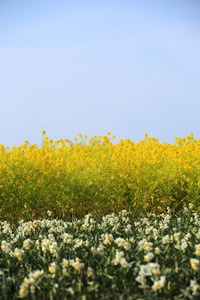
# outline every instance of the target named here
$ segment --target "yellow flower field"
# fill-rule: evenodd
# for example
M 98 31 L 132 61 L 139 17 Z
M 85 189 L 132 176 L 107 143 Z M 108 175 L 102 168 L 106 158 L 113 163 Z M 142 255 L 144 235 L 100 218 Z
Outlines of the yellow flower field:
M 42 215 L 44 211 L 51 210 L 59 217 L 81 217 L 88 213 L 104 214 L 125 209 L 131 211 L 136 214 L 144 212 L 161 212 L 168 207 L 174 209 L 183 207 L 191 201 L 197 210 L 200 197 L 200 139 L 195 140 L 192 133 L 185 138 L 175 138 L 175 144 L 159 143 L 157 138 L 149 138 L 146 133 L 143 140 L 135 144 L 131 139 L 120 140 L 118 144 L 113 144 L 114 136 L 110 138 L 110 132 L 105 136 L 99 137 L 95 136 L 89 140 L 80 134 L 72 142 L 66 139 L 55 141 L 45 136 L 47 132 L 43 131 L 43 146 L 39 148 L 36 144 L 30 145 L 27 140 L 19 147 L 8 148 L 0 144 L 0 220 L 21 219 L 28 219 L 30 215 L 36 218 Z

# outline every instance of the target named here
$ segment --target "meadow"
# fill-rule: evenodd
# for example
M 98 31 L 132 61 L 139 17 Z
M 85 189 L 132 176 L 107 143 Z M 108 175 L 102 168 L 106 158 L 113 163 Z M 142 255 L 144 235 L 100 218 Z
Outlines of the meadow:
M 129 139 L 121 140 L 115 146 L 108 131 L 107 136 L 88 138 L 80 134 L 71 141 L 61 139 L 55 142 L 47 137 L 43 131 L 43 142 L 40 148 L 36 144 L 30 145 L 27 140 L 19 147 L 8 148 L 0 144 L 0 239 L 1 243 L 0 256 L 0 299 L 123 299 L 198 299 L 200 295 L 200 269 L 199 265 L 200 245 L 200 224 L 199 209 L 200 187 L 200 140 L 195 140 L 192 133 L 185 138 L 175 138 L 175 144 L 159 143 L 157 138 L 149 138 L 147 133 L 139 143 L 135 143 Z

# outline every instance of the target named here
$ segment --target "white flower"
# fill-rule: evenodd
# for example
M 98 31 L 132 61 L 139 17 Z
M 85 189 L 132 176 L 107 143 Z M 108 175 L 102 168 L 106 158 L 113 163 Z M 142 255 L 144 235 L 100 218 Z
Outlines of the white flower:
M 12 282 L 13 281 L 12 277 L 8 276 L 6 279 L 8 283 Z
M 162 276 L 161 275 L 160 280 L 158 280 L 154 281 L 154 283 L 152 287 L 153 290 L 156 291 L 159 289 L 163 288 L 165 285 L 166 281 L 166 277 L 164 276 Z
M 90 277 L 91 277 L 94 271 L 91 267 L 88 267 L 87 272 L 87 276 Z
M 52 215 L 52 211 L 48 210 L 47 212 L 48 216 L 51 216 Z
M 160 254 L 160 250 L 159 247 L 157 247 L 154 249 L 156 254 Z
M 154 256 L 155 255 L 151 252 L 149 252 L 144 256 L 144 260 L 148 262 L 152 260 Z
M 101 244 L 100 244 L 97 249 L 97 252 L 102 252 L 104 248 L 105 247 Z
M 62 265 L 63 267 L 67 267 L 68 265 L 68 260 L 64 258 L 63 257 Z
M 48 269 L 50 273 L 55 274 L 56 270 L 56 266 L 57 267 L 55 262 L 54 262 L 50 264 L 49 269 Z
M 126 268 L 130 268 L 131 266 L 131 264 L 127 262 L 125 258 L 121 258 L 120 263 L 122 267 Z
M 73 291 L 72 287 L 70 287 L 66 290 L 72 295 L 74 294 L 74 289 Z
M 195 247 L 195 253 L 196 255 L 200 255 L 200 244 L 196 244 Z
M 151 251 L 153 248 L 153 243 L 149 242 L 146 242 L 144 245 L 144 249 L 147 251 Z
M 145 243 L 147 243 L 147 241 L 148 240 L 144 239 L 138 242 L 139 250 L 145 249 L 144 248 Z
M 187 247 L 187 243 L 185 239 L 183 239 L 182 238 L 181 243 L 180 249 L 184 251 L 185 251 L 185 250 Z
M 28 289 L 29 285 L 28 283 L 23 282 L 20 286 L 19 294 L 20 298 L 24 298 L 28 295 L 29 291 Z
M 189 209 L 192 209 L 194 206 L 194 204 L 190 203 L 189 204 Z
M 162 240 L 163 242 L 163 244 L 165 244 L 169 242 L 170 240 L 170 239 L 169 235 L 165 235 L 167 236 L 164 236 Z
M 148 276 L 152 275 L 152 272 L 149 264 L 145 265 L 141 265 L 140 268 L 138 275 L 136 278 L 136 282 L 137 281 L 143 285 L 146 284 L 146 276 Z
M 197 284 L 196 280 L 190 280 L 190 288 L 192 289 L 193 293 L 193 295 L 196 294 L 197 290 L 199 289 L 199 285 Z
M 153 290 L 156 291 L 161 288 L 160 282 L 158 281 L 154 281 L 154 283 L 152 287 Z
M 196 258 L 191 258 L 190 261 L 191 266 L 193 270 L 197 271 L 199 263 L 199 260 L 195 259 Z
M 120 263 L 122 258 L 124 257 L 124 252 L 122 251 L 118 252 L 120 251 L 116 251 L 115 259 L 113 261 L 114 265 L 116 265 Z
M 21 260 L 24 253 L 24 250 L 16 248 L 14 250 L 14 256 L 18 258 L 18 260 Z
M 147 227 L 145 231 L 145 234 L 149 234 L 153 229 L 153 226 L 149 226 L 151 227 Z
M 151 270 L 152 274 L 159 275 L 160 273 L 160 265 L 157 263 L 149 263 L 149 266 Z

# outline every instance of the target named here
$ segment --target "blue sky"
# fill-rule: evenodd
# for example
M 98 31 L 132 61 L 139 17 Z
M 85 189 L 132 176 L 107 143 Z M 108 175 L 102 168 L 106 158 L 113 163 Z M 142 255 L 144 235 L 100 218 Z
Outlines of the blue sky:
M 61 138 L 72 139 L 80 133 L 89 137 L 106 135 L 109 130 L 116 140 L 128 138 L 136 142 L 144 138 L 144 133 L 148 133 L 150 137 L 156 137 L 161 142 L 174 143 L 173 137 L 185 137 L 193 132 L 196 139 L 200 138 L 200 0 L 145 0 L 137 1 L 100 0 L 91 1 L 83 0 L 63 1 L 39 0 L 22 1 L 8 0 L 0 2 L 0 93 L 1 112 L 0 125 L 0 144 L 11 147 L 23 144 L 24 140 L 28 140 L 31 144 L 36 143 L 40 146 L 42 138 L 42 130 L 46 130 L 48 137 L 54 140 Z

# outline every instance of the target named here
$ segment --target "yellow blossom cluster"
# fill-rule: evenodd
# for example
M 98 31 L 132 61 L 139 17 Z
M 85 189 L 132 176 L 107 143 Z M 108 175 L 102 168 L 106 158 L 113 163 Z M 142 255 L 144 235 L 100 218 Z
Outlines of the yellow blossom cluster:
M 128 138 L 124 140 L 120 139 L 118 144 L 113 143 L 115 136 L 109 138 L 110 132 L 105 136 L 95 136 L 89 140 L 86 135 L 79 134 L 72 142 L 67 139 L 55 141 L 45 136 L 47 131 L 43 131 L 43 144 L 40 148 L 36 144 L 30 145 L 26 140 L 22 146 L 9 148 L 0 144 L 0 217 L 3 219 L 28 217 L 30 213 L 37 217 L 49 209 L 61 216 L 75 215 L 79 218 L 90 211 L 99 211 L 103 214 L 108 213 L 114 210 L 119 211 L 123 209 L 152 211 L 161 212 L 167 207 L 175 208 L 186 203 L 196 204 L 200 194 L 200 139 L 195 140 L 192 133 L 186 138 L 175 138 L 175 144 L 159 143 L 157 138 L 150 138 L 146 133 L 143 140 L 135 143 Z

